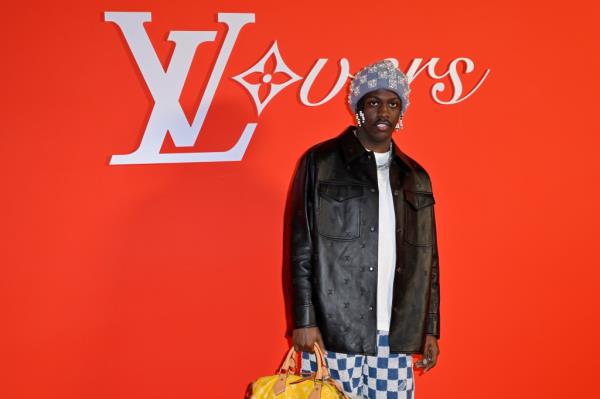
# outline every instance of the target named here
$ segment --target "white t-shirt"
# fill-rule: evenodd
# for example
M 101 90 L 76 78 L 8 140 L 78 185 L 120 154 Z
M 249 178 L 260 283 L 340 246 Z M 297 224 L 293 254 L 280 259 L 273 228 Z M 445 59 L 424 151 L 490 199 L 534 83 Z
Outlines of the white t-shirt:
M 376 162 L 379 167 L 377 169 L 379 197 L 379 219 L 378 242 L 378 274 L 377 297 L 377 330 L 389 331 L 391 316 L 394 276 L 396 257 L 395 212 L 389 177 L 389 162 L 391 155 L 391 149 L 384 153 L 373 152 Z M 383 169 L 380 165 L 386 165 Z

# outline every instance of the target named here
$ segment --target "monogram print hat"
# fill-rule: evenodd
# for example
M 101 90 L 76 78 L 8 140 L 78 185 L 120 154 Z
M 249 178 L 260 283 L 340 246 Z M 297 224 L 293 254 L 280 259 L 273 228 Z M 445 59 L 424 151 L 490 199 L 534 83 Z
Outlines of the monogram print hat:
M 404 73 L 394 66 L 393 62 L 389 60 L 383 60 L 367 66 L 356 73 L 354 79 L 351 81 L 350 86 L 348 101 L 353 113 L 357 112 L 356 108 L 357 104 L 362 97 L 368 93 L 380 89 L 386 89 L 395 92 L 401 100 L 402 104 L 401 111 L 403 115 L 410 102 L 408 97 L 410 90 L 407 79 Z

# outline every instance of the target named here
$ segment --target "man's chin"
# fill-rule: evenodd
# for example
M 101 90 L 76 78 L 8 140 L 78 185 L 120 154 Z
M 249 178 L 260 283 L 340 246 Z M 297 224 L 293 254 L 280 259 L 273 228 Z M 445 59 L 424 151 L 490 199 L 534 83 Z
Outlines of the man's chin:
M 376 128 L 368 129 L 367 132 L 370 138 L 374 141 L 381 142 L 386 140 L 390 138 L 392 134 L 393 130 L 391 127 L 386 128 L 388 129 L 383 130 L 379 130 L 379 129 L 375 127 Z

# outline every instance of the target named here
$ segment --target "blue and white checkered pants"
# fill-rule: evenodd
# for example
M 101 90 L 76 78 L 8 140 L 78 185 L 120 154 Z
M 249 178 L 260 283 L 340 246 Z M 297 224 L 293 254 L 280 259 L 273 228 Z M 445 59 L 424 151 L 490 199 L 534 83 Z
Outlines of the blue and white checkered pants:
M 378 345 L 376 356 L 346 354 L 327 351 L 326 359 L 332 378 L 340 382 L 345 392 L 352 398 L 363 399 L 413 399 L 415 390 L 412 358 L 411 354 L 390 353 L 388 332 L 378 331 L 377 335 Z M 303 351 L 301 366 L 303 371 L 316 371 L 316 364 L 315 355 Z

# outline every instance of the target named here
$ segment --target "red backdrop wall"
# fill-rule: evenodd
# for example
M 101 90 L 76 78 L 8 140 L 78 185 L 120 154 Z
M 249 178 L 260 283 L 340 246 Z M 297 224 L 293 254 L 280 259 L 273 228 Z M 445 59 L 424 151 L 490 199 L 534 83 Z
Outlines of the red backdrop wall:
M 315 2 L 169 1 L 10 2 L 2 8 L 2 143 L 0 150 L 3 213 L 0 267 L 0 398 L 241 398 L 248 381 L 274 371 L 287 347 L 281 272 L 285 197 L 296 160 L 308 146 L 338 134 L 353 120 L 345 105 L 345 89 L 324 105 L 311 108 L 300 103 L 300 80 L 279 92 L 258 116 L 250 95 L 232 78 L 254 65 L 276 41 L 287 66 L 305 78 L 319 57 L 330 59 L 309 95 L 316 102 L 329 92 L 339 72 L 337 61 L 347 57 L 352 73 L 365 64 L 394 56 L 405 72 L 413 60 L 439 58 L 437 74 L 443 73 L 460 56 L 473 60 L 473 72 L 458 67 L 465 96 L 490 69 L 481 86 L 468 98 L 450 106 L 437 103 L 432 94 L 433 84 L 444 81 L 447 88 L 436 96 L 447 101 L 454 93 L 448 77 L 436 80 L 423 71 L 412 81 L 412 104 L 404 117 L 405 127 L 394 140 L 429 170 L 436 194 L 442 292 L 442 332 L 439 366 L 416 380 L 418 398 L 595 397 L 595 375 L 599 365 L 598 316 L 598 175 L 599 9 L 595 2 L 440 1 L 383 3 L 348 1 Z M 138 147 L 155 103 L 118 25 L 104 20 L 105 11 L 147 11 L 153 14 L 145 29 L 164 67 L 175 50 L 166 37 L 171 30 L 217 31 L 216 41 L 199 45 L 180 100 L 186 114 L 192 120 L 227 29 L 217 18 L 219 11 L 255 13 L 255 23 L 244 26 L 236 43 L 197 141 L 191 148 L 178 148 L 167 134 L 163 152 L 225 151 L 235 143 L 246 123 L 258 123 L 242 161 L 109 166 L 111 155 L 130 153 Z

